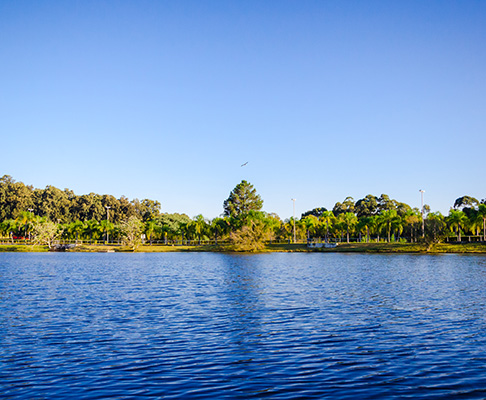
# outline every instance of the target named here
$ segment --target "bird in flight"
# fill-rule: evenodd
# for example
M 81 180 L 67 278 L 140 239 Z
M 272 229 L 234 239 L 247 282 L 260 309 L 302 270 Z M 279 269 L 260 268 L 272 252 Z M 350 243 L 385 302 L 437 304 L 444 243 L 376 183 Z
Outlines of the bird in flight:
M 245 163 L 241 165 L 241 167 L 245 166 L 249 163 L 247 162 L 245 162 Z

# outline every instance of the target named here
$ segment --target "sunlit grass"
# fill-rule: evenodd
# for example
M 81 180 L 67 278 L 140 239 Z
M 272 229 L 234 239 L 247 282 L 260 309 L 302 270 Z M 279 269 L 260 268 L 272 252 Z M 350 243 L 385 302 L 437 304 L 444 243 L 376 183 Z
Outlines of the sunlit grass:
M 340 243 L 336 248 L 329 248 L 309 249 L 305 244 L 299 243 L 295 244 L 281 243 L 267 244 L 261 252 L 347 252 L 370 253 L 486 253 L 486 243 L 482 242 L 460 243 L 442 243 L 430 245 L 415 243 L 381 243 Z M 221 252 L 230 251 L 228 247 L 212 245 L 162 245 L 158 244 L 150 245 L 147 244 L 138 246 L 135 250 L 125 246 L 115 245 L 89 244 L 83 244 L 67 251 L 71 252 L 148 252 L 152 253 L 157 252 Z M 16 245 L 6 244 L 0 246 L 0 252 L 45 252 L 50 250 L 45 246 L 39 246 L 18 244 Z
M 0 245 L 0 252 L 45 252 L 49 251 L 47 246 L 27 245 Z

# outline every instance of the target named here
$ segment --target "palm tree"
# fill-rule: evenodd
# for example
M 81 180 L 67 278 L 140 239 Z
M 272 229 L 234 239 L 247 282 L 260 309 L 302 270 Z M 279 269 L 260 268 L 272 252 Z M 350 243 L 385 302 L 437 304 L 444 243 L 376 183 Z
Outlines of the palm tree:
M 340 214 L 339 217 L 342 221 L 346 229 L 347 243 L 349 243 L 349 237 L 350 229 L 353 229 L 356 224 L 358 223 L 358 220 L 355 214 L 350 212 L 345 212 L 347 213 Z
M 334 214 L 330 211 L 324 211 L 321 215 L 319 219 L 320 222 L 326 224 L 326 238 L 325 240 L 327 244 L 329 241 L 329 229 L 332 225 L 332 224 L 335 220 Z
M 479 232 L 483 224 L 483 220 L 478 211 L 474 209 L 472 209 L 466 214 L 467 218 L 466 225 L 472 235 L 475 235 L 479 236 Z
M 403 222 L 404 221 L 406 225 L 410 227 L 410 242 L 414 242 L 414 236 L 415 228 L 421 221 L 421 216 L 418 211 L 419 210 L 408 210 L 405 214 L 403 218 Z
M 186 244 L 190 244 L 191 237 L 193 237 L 194 232 L 194 225 L 192 221 L 190 222 L 182 222 L 179 224 L 177 234 L 181 235 L 181 241 L 183 245 L 185 240 Z
M 341 216 L 343 214 L 339 214 L 339 215 L 336 219 L 332 227 L 332 232 L 334 237 L 339 239 L 340 243 L 342 241 L 345 229 L 345 225 Z
M 486 241 L 486 204 L 479 204 L 478 209 L 478 217 L 479 215 L 481 219 L 482 217 L 483 225 L 483 241 Z
M 316 216 L 312 215 L 308 215 L 308 216 L 301 220 L 306 229 L 307 233 L 307 239 L 309 242 L 310 238 L 310 234 L 311 230 L 315 230 L 314 229 L 318 224 L 318 220 Z
M 0 223 L 0 233 L 2 234 L 2 238 L 4 236 L 9 236 L 11 239 L 13 245 L 13 238 L 12 231 L 16 228 L 16 224 L 14 220 L 8 219 L 10 220 L 5 220 Z
M 397 227 L 395 226 L 399 225 L 399 220 L 398 222 L 399 217 L 396 211 L 397 210 L 384 210 L 379 214 L 378 218 L 378 222 L 381 228 L 386 230 L 389 243 L 391 240 L 391 233 L 392 227 Z
M 295 226 L 296 231 L 297 241 L 302 240 L 306 237 L 306 231 L 307 227 L 305 223 L 304 224 L 304 219 L 300 218 L 302 219 L 295 219 Z M 293 219 L 292 219 L 291 217 L 292 221 L 294 221 Z
M 379 229 L 379 217 L 376 215 L 372 215 L 374 216 L 368 217 L 369 218 L 368 223 L 370 236 L 372 234 L 378 234 L 377 242 L 378 240 L 379 242 L 379 233 L 378 235 Z M 370 239 L 371 241 L 371 236 Z
M 396 241 L 400 241 L 400 235 L 402 234 L 403 230 L 403 221 L 402 219 L 398 214 L 397 217 L 393 219 L 392 224 L 392 228 L 395 233 L 396 233 L 395 238 Z
M 158 227 L 155 221 L 153 220 L 149 220 L 145 222 L 145 227 L 144 225 L 145 231 L 145 235 L 149 238 L 149 242 L 151 246 L 152 244 L 152 237 L 155 232 L 156 232 Z
M 111 222 L 107 220 L 102 220 L 99 225 L 99 231 L 101 232 L 105 232 L 106 237 L 105 235 L 106 242 L 108 242 L 109 233 L 113 230 L 114 226 L 115 225 Z
M 91 219 L 86 222 L 84 226 L 84 233 L 88 236 L 89 236 L 92 242 L 94 237 L 98 238 L 99 233 L 101 233 L 100 228 L 100 224 L 97 220 L 93 219 Z
M 212 220 L 210 225 L 212 233 L 213 233 L 216 246 L 218 243 L 218 237 L 222 238 L 221 237 L 225 234 L 228 233 L 230 226 L 229 227 L 229 222 L 227 218 L 223 218 L 217 217 Z
M 372 225 L 373 217 L 361 217 L 358 222 L 358 226 L 360 237 L 360 242 L 361 240 L 361 234 L 364 229 L 365 229 L 366 235 L 366 242 L 368 243 L 370 240 L 370 228 Z
M 290 233 L 290 238 L 291 236 L 293 241 L 294 231 L 295 228 L 295 237 L 296 241 L 298 241 L 301 235 L 301 231 L 303 227 L 302 221 L 291 216 L 286 224 L 286 228 Z
M 2 222 L 1 231 L 2 229 L 3 234 L 8 234 L 11 240 L 12 244 L 14 244 L 14 240 L 13 236 L 14 232 L 18 229 L 17 223 L 14 219 L 9 219 Z
M 452 231 L 455 229 L 457 238 L 460 243 L 461 240 L 461 227 L 465 224 L 467 220 L 467 216 L 466 215 L 463 211 L 455 210 L 451 209 L 448 218 L 447 216 L 447 221 Z
M 198 214 L 195 218 L 192 224 L 193 224 L 196 235 L 197 233 L 198 239 L 198 243 L 200 246 L 201 242 L 201 235 L 207 227 L 207 223 L 202 214 Z
M 75 237 L 76 245 L 78 242 L 79 234 L 82 234 L 85 229 L 84 223 L 78 220 L 68 225 L 67 231 L 72 235 L 76 236 Z
M 432 230 L 433 234 L 433 237 L 434 243 L 437 239 L 437 234 L 443 230 L 445 226 L 444 217 L 440 212 L 432 212 L 427 215 L 426 223 L 427 221 L 427 227 L 428 227 Z
M 15 220 L 16 221 L 19 232 L 20 234 L 21 227 L 24 227 L 24 232 L 23 236 L 27 238 L 29 228 L 30 228 L 32 224 L 35 220 L 35 215 L 32 213 L 28 211 L 24 211 L 20 212 Z

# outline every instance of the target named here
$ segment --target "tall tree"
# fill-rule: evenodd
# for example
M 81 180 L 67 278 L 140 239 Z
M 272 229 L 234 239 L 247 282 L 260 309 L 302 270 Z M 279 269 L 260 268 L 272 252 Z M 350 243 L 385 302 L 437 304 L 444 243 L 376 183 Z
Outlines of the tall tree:
M 377 197 L 370 194 L 368 194 L 365 198 L 358 200 L 355 205 L 355 211 L 358 218 L 367 217 L 378 214 L 378 201 Z
M 396 200 L 390 199 L 389 195 L 384 194 L 380 194 L 382 195 L 378 198 L 378 211 L 381 212 L 391 210 L 396 210 L 397 206 L 397 204 Z
M 337 202 L 333 208 L 333 213 L 336 217 L 340 214 L 348 212 L 350 212 L 354 213 L 355 203 L 353 198 L 348 196 L 345 199 L 342 203 L 338 202 Z
M 316 216 L 318 219 L 325 211 L 326 213 L 327 209 L 323 207 L 318 207 L 306 212 L 301 215 L 301 218 L 304 218 L 310 215 Z
M 455 200 L 454 205 L 454 209 L 472 208 L 476 207 L 479 203 L 479 202 L 476 198 L 469 196 L 465 195 Z
M 224 216 L 238 217 L 241 215 L 250 211 L 260 211 L 263 205 L 263 201 L 256 191 L 252 184 L 243 179 L 231 192 L 228 198 L 224 202 L 223 206 L 224 208 Z
M 0 180 L 0 220 L 9 219 L 15 219 L 20 212 L 26 211 L 33 206 L 32 197 L 32 187 L 24 185 L 22 182 L 16 182 L 10 175 L 4 175 Z
M 172 214 L 164 213 L 155 218 L 155 220 L 161 231 L 164 232 L 164 237 L 167 243 L 167 239 L 172 240 L 183 234 L 183 230 L 186 225 L 191 223 L 191 218 L 185 214 L 180 214 L 176 213 Z

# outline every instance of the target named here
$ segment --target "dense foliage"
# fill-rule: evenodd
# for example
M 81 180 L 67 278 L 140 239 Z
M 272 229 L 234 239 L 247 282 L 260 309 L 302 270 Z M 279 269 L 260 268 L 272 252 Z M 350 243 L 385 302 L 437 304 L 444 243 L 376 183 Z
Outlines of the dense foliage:
M 400 241 L 436 243 L 444 239 L 462 241 L 466 235 L 468 240 L 486 240 L 486 202 L 466 195 L 456 199 L 447 216 L 431 211 L 426 204 L 423 211 L 391 198 L 384 193 L 379 196 L 369 195 L 356 201 L 350 197 L 336 203 L 331 211 L 323 207 L 317 207 L 302 214 L 300 219 L 281 220 L 277 215 L 260 211 L 264 202 L 249 182 L 243 181 L 234 188 L 223 204 L 224 214 L 209 221 L 202 214 L 191 218 L 184 214 L 160 213 L 161 206 L 158 201 L 146 199 L 141 201 L 91 193 L 79 196 L 67 189 L 63 191 L 50 185 L 43 189 L 35 189 L 20 182 L 16 182 L 9 176 L 3 176 L 0 180 L 0 236 L 13 242 L 15 238 L 24 238 L 36 243 L 51 246 L 54 240 L 117 242 L 135 248 L 141 243 L 212 243 L 231 250 L 257 251 L 262 249 L 264 243 L 276 240 L 292 242 L 294 231 L 298 241 Z
M 37 216 L 44 217 L 59 223 L 70 223 L 76 221 L 84 221 L 93 220 L 100 221 L 106 218 L 108 207 L 109 213 L 109 220 L 115 223 L 119 223 L 133 216 L 146 221 L 159 215 L 161 206 L 158 201 L 147 199 L 139 201 L 138 199 L 130 200 L 123 196 L 118 199 L 110 195 L 101 195 L 93 193 L 82 195 L 76 195 L 69 189 L 61 190 L 53 186 L 48 186 L 44 189 L 36 189 L 21 182 L 17 182 L 8 175 L 4 175 L 0 180 L 0 221 L 17 218 L 23 212 L 29 211 Z

